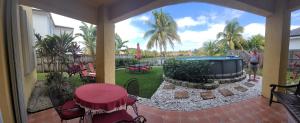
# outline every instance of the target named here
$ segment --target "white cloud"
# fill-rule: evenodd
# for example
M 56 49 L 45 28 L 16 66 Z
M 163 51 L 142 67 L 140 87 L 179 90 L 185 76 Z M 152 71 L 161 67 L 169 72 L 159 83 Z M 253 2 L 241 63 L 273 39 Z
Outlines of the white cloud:
M 300 25 L 291 25 L 290 30 L 292 30 L 300 27 Z
M 244 27 L 244 31 L 243 36 L 246 38 L 248 38 L 252 36 L 253 35 L 255 35 L 260 34 L 264 36 L 265 34 L 265 24 L 257 23 L 251 23 L 245 26 Z
M 131 47 L 136 47 L 136 44 L 132 43 L 132 41 L 138 38 L 143 38 L 144 32 L 143 30 L 138 27 L 132 24 L 134 23 L 131 22 L 135 21 L 131 18 L 128 19 L 117 23 L 115 23 L 115 31 L 122 39 L 123 40 L 129 40 L 128 46 Z
M 189 48 L 191 49 L 198 48 L 202 46 L 203 42 L 209 41 L 210 40 L 214 40 L 216 39 L 216 35 L 224 29 L 225 25 L 226 24 L 221 23 L 219 24 L 212 24 L 208 25 L 209 28 L 207 30 L 199 31 L 185 30 L 187 31 L 179 32 L 180 39 L 181 37 L 182 44 L 189 43 L 193 43 L 195 44 L 194 47 Z
M 204 16 L 200 16 L 198 17 L 196 18 L 198 19 L 194 19 L 191 17 L 186 17 L 180 18 L 175 20 L 179 28 L 190 27 L 195 26 L 202 25 L 206 24 L 207 20 L 206 22 L 207 18 Z
M 143 21 L 147 21 L 151 18 L 149 17 L 144 15 L 139 17 L 138 16 L 137 20 Z

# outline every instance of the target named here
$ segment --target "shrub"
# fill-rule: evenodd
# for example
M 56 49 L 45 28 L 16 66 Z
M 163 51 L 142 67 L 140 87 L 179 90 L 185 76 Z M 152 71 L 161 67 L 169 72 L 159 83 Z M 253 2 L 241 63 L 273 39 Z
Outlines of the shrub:
M 164 75 L 171 78 L 179 80 L 192 82 L 197 83 L 208 83 L 208 76 L 205 76 L 211 73 L 209 69 L 211 65 L 211 63 L 207 61 L 195 60 L 183 60 L 169 59 L 164 62 L 163 67 Z
M 131 58 L 119 58 L 115 59 L 115 64 L 116 68 L 125 67 L 127 65 L 137 64 L 138 63 L 137 59 Z

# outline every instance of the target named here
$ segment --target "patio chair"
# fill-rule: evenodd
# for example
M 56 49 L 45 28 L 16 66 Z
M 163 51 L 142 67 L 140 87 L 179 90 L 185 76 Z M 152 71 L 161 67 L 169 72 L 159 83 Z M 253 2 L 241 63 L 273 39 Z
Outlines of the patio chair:
M 49 97 L 54 108 L 58 114 L 62 122 L 65 120 L 69 120 L 77 118 L 79 118 L 79 123 L 83 122 L 85 113 L 85 109 L 81 108 L 80 106 L 76 104 L 74 100 L 66 99 L 64 95 L 63 97 L 63 91 L 57 88 L 53 88 L 53 87 L 49 89 L 48 94 L 49 92 Z
M 298 122 L 300 122 L 300 86 L 300 81 L 298 84 L 290 85 L 281 85 L 271 84 L 270 87 L 272 87 L 271 92 L 269 103 L 269 106 L 271 106 L 272 102 L 280 103 L 284 106 L 294 119 Z M 277 91 L 274 90 L 277 88 L 281 88 L 285 90 L 286 91 L 281 90 Z M 273 96 L 275 96 L 277 100 L 278 101 L 273 101 Z M 293 91 L 292 90 L 292 89 L 296 89 L 295 92 Z
M 127 107 L 130 106 L 132 107 L 136 115 L 138 115 L 138 111 L 136 103 L 138 100 L 137 101 L 137 96 L 139 96 L 139 83 L 137 79 L 136 78 L 132 78 L 128 80 L 127 81 L 124 86 L 126 89 L 128 94 L 129 94 L 127 98 L 126 107 L 126 111 L 127 109 Z
M 95 82 L 96 80 L 96 74 L 90 74 L 87 69 L 86 69 L 84 64 L 80 64 L 80 70 L 81 68 L 80 77 L 83 81 L 90 82 Z
M 135 72 L 139 71 L 139 68 L 137 67 L 130 66 L 126 68 L 129 72 Z
M 134 118 L 129 114 L 128 114 L 126 110 L 120 110 L 110 113 L 106 113 L 98 114 L 94 115 L 92 119 L 92 123 L 144 123 L 146 122 L 146 118 L 145 117 L 140 115 Z
M 95 71 L 93 63 L 88 63 L 89 68 L 91 73 L 96 73 L 96 71 Z

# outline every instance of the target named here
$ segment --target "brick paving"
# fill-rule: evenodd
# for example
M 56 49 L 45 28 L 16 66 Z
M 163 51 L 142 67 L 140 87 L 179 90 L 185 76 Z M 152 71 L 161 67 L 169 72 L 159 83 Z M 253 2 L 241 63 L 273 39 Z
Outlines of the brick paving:
M 189 112 L 175 111 L 165 111 L 155 108 L 139 104 L 138 106 L 140 114 L 145 116 L 147 119 L 147 123 L 288 123 L 288 115 L 287 111 L 283 107 L 283 106 L 279 104 L 273 103 L 271 107 L 268 106 L 268 100 L 263 97 L 256 97 L 251 99 L 250 99 L 239 102 L 212 108 L 196 111 Z M 28 123 L 60 123 L 59 117 L 54 109 L 49 109 L 44 111 L 33 114 L 28 115 Z M 78 119 L 68 121 L 68 123 L 78 123 Z M 133 115 L 134 114 L 130 107 L 129 113 Z

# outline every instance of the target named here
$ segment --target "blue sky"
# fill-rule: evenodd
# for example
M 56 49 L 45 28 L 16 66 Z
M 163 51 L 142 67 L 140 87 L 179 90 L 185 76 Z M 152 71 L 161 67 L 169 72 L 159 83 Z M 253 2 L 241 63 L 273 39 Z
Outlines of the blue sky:
M 200 48 L 205 41 L 214 40 L 216 39 L 216 33 L 223 31 L 226 21 L 235 18 L 237 18 L 240 24 L 240 25 L 244 27 L 244 31 L 243 35 L 246 39 L 253 35 L 258 34 L 264 35 L 265 31 L 265 17 L 257 15 L 247 12 L 206 3 L 196 2 L 197 3 L 191 2 L 193 3 L 185 3 L 162 7 L 162 10 L 172 16 L 177 23 L 178 27 L 178 33 L 181 38 L 181 44 L 176 44 L 174 49 L 168 47 L 168 51 L 189 50 Z M 148 40 L 143 38 L 144 34 L 149 28 L 145 21 L 153 19 L 151 11 L 147 12 L 117 23 L 115 25 L 115 30 L 120 36 L 124 40 L 129 40 L 128 46 L 134 48 L 135 48 L 137 43 L 140 43 L 142 49 L 146 49 L 146 45 Z M 291 29 L 295 28 L 300 27 L 300 10 L 292 12 Z M 59 15 L 54 14 L 53 17 L 56 24 L 61 25 L 68 26 L 58 20 L 67 20 L 65 19 L 60 19 Z M 81 23 L 80 22 L 74 23 L 68 21 L 69 25 L 75 28 L 75 32 L 79 31 L 78 30 L 78 26 L 75 26 Z M 156 50 L 155 48 L 150 50 Z

